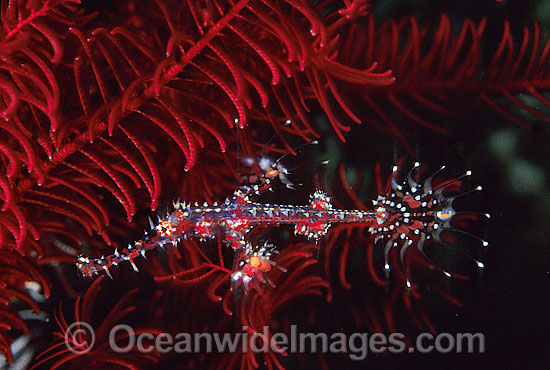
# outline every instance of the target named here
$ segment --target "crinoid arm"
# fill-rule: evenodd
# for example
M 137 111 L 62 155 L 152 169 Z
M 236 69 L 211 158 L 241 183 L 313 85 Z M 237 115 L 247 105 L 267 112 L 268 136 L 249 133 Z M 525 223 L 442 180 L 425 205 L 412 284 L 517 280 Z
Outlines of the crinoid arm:
M 407 287 L 411 288 L 410 275 L 405 258 L 408 248 L 415 247 L 427 261 L 446 276 L 451 277 L 452 273 L 434 264 L 424 251 L 424 247 L 427 241 L 431 240 L 436 243 L 464 255 L 475 263 L 478 268 L 483 269 L 484 264 L 443 241 L 441 236 L 444 231 L 465 234 L 480 241 L 484 248 L 489 243 L 476 236 L 451 226 L 451 221 L 457 214 L 479 214 L 475 212 L 456 212 L 453 206 L 454 200 L 462 195 L 481 190 L 481 186 L 465 193 L 449 196 L 445 194 L 447 189 L 458 182 L 463 178 L 472 174 L 470 170 L 461 176 L 433 187 L 433 180 L 445 167 L 441 168 L 422 182 L 415 180 L 420 165 L 417 161 L 403 181 L 399 183 L 396 178 L 398 167 L 394 166 L 387 192 L 373 201 L 376 214 L 376 220 L 369 229 L 370 233 L 375 235 L 375 243 L 379 241 L 383 243 L 385 263 L 384 269 L 388 275 L 390 271 L 390 252 L 394 247 L 398 250 L 401 267 L 405 273 Z M 489 214 L 480 214 L 485 217 L 490 218 Z
M 268 284 L 275 289 L 275 283 L 266 275 L 275 267 L 286 273 L 286 269 L 276 264 L 273 260 L 274 255 L 279 254 L 274 245 L 266 242 L 261 246 L 254 246 L 250 243 L 247 243 L 245 248 L 239 251 L 235 255 L 235 261 L 233 271 L 231 275 L 231 290 L 234 292 L 242 287 L 246 296 L 252 290 L 256 290 L 260 295 L 264 284 Z

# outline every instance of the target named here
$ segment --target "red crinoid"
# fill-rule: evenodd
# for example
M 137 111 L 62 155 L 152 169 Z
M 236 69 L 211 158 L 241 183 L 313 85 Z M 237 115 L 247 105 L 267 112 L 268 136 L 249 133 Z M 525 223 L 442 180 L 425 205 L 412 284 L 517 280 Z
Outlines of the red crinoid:
M 17 147 L 7 146 L 5 151 L 9 178 L 3 181 L 5 216 L 14 218 L 17 226 L 11 229 L 16 246 L 21 247 L 30 230 L 36 239 L 42 231 L 34 226 L 53 215 L 74 219 L 89 234 L 97 232 L 110 242 L 106 226 L 111 223 L 104 202 L 99 202 L 104 189 L 119 202 L 130 222 L 139 207 L 140 187 L 144 186 L 149 194 L 151 208 L 156 208 L 162 189 L 161 163 L 173 157 L 186 159 L 182 170 L 188 171 L 196 164 L 201 148 L 216 150 L 210 142 L 217 142 L 219 151 L 225 152 L 230 131 L 234 126 L 245 127 L 250 121 L 270 123 L 283 141 L 290 134 L 311 138 L 312 130 L 299 126 L 297 112 L 309 111 L 307 84 L 319 85 L 328 78 L 363 84 L 388 84 L 394 80 L 389 74 L 349 68 L 336 62 L 333 56 L 340 20 L 331 25 L 322 21 L 317 10 L 296 0 L 275 5 L 269 2 L 243 0 L 237 3 L 199 2 L 152 1 L 144 4 L 126 3 L 133 11 L 132 22 L 108 29 L 95 27 L 87 18 L 79 19 L 75 0 L 36 2 L 30 10 L 20 2 L 13 2 L 3 9 L 6 29 L 2 64 L 5 101 L 4 118 L 15 124 L 4 127 L 7 134 L 17 142 Z M 29 177 L 18 170 L 24 162 L 29 168 Z M 154 24 L 155 32 L 148 33 L 149 24 Z M 237 49 L 244 51 L 237 56 L 232 52 Z M 324 92 L 317 99 L 327 100 Z M 31 220 L 30 214 L 40 214 Z M 35 207 L 43 212 L 32 212 Z
M 144 363 L 157 361 L 158 353 L 141 353 L 134 347 L 125 353 L 115 352 L 110 337 L 111 329 L 123 318 L 136 309 L 135 305 L 128 305 L 134 299 L 137 289 L 130 291 L 116 303 L 98 326 L 93 325 L 93 311 L 98 302 L 97 297 L 101 289 L 101 283 L 104 277 L 100 277 L 91 285 L 81 301 L 79 297 L 75 302 L 73 322 L 67 322 L 61 309 L 54 317 L 60 331 L 54 331 L 55 342 L 37 357 L 33 369 L 39 367 L 43 364 L 48 364 L 49 369 L 64 368 L 79 369 L 91 367 L 97 368 L 103 366 L 115 366 L 122 368 L 135 370 L 141 368 Z M 116 342 L 121 348 L 125 348 L 128 334 L 125 330 L 115 337 Z M 135 335 L 145 332 L 153 334 L 161 334 L 158 330 L 151 328 L 139 328 L 134 330 Z
M 215 293 L 220 289 L 224 289 L 227 293 L 229 286 L 232 269 L 225 266 L 222 248 L 225 248 L 221 241 L 218 241 L 214 256 L 209 256 L 207 252 L 199 245 L 197 241 L 191 241 L 182 241 L 180 250 L 173 248 L 168 255 L 168 264 L 167 268 L 163 267 L 157 259 L 153 259 L 150 266 L 145 266 L 154 276 L 155 281 L 163 285 L 166 284 L 177 289 L 185 289 L 185 287 L 208 286 L 205 298 L 209 299 L 213 302 L 219 302 L 226 293 L 219 295 Z M 228 310 L 227 306 L 224 303 L 224 309 Z
M 523 127 L 530 127 L 533 123 L 550 121 L 550 102 L 543 92 L 547 90 L 549 79 L 547 69 L 550 47 L 550 39 L 542 45 L 540 25 L 535 22 L 531 28 L 524 26 L 521 40 L 514 40 L 510 23 L 505 21 L 500 40 L 495 40 L 496 49 L 487 46 L 489 22 L 485 17 L 478 22 L 468 19 L 464 20 L 458 32 L 454 32 L 449 17 L 443 13 L 438 24 L 423 25 L 414 17 L 386 20 L 378 26 L 371 14 L 365 23 L 350 23 L 342 32 L 338 50 L 339 60 L 344 64 L 358 68 L 367 67 L 376 61 L 378 68 L 391 70 L 396 83 L 384 87 L 370 86 L 347 89 L 341 99 L 346 102 L 339 114 L 350 116 L 357 122 L 365 122 L 397 136 L 409 153 L 413 153 L 407 132 L 416 131 L 414 124 L 442 134 L 454 128 L 451 124 L 457 116 L 462 119 L 475 110 L 492 110 L 507 120 Z M 402 126 L 402 121 L 411 123 Z
M 10 348 L 11 336 L 15 331 L 22 331 L 28 334 L 27 327 L 16 311 L 9 306 L 15 301 L 19 301 L 23 302 L 31 308 L 37 314 L 41 311 L 40 307 L 32 298 L 28 296 L 26 290 L 27 288 L 26 284 L 34 282 L 40 284 L 46 297 L 50 295 L 49 283 L 38 269 L 31 263 L 19 255 L 17 252 L 8 250 L 0 250 L 0 314 L 2 318 L 0 326 L 0 351 L 6 354 L 9 361 L 12 361 Z
M 446 130 L 438 115 L 454 116 L 466 99 L 493 110 L 520 125 L 531 120 L 516 114 L 519 109 L 537 119 L 547 120 L 549 78 L 546 68 L 550 44 L 541 47 L 539 26 L 525 31 L 521 42 L 515 45 L 507 22 L 498 48 L 488 58 L 482 45 L 487 23 L 465 20 L 458 33 L 453 32 L 447 17 L 442 15 L 438 29 L 420 25 L 416 19 L 388 20 L 377 27 L 369 13 L 370 0 L 126 0 L 98 5 L 77 0 L 9 0 L 0 4 L 0 246 L 2 253 L 38 260 L 39 264 L 74 262 L 76 254 L 94 255 L 120 248 L 139 238 L 147 223 L 146 212 L 160 208 L 179 196 L 188 201 L 222 200 L 239 178 L 232 164 L 259 150 L 275 132 L 288 151 L 295 143 L 333 134 L 343 141 L 351 128 L 347 122 L 366 123 L 396 136 L 411 153 L 408 120 L 438 133 Z M 160 263 L 153 275 L 176 274 L 180 282 L 213 279 L 209 295 L 214 298 L 229 270 L 221 264 L 204 259 L 197 248 L 178 270 L 165 271 Z M 27 276 L 8 277 L 17 289 L 1 288 L 4 301 L 23 300 L 21 285 L 27 277 L 48 284 L 35 270 Z M 17 257 L 0 260 L 0 272 L 26 269 L 25 259 Z M 25 327 L 10 310 L 0 318 L 0 327 Z M 1 350 L 8 352 L 8 331 L 1 329 Z M 527 103 L 526 96 L 535 97 L 536 104 Z M 329 125 L 317 117 L 327 117 Z
M 393 80 L 388 71 L 358 70 L 342 65 L 334 59 L 339 27 L 364 11 L 363 0 L 347 4 L 354 10 L 349 14 L 325 20 L 319 14 L 330 2 L 313 7 L 308 2 L 291 0 L 278 2 L 252 0 L 232 1 L 128 1 L 114 6 L 123 18 L 105 13 L 99 18 L 80 7 L 78 0 L 48 0 L 28 2 L 21 0 L 2 3 L 2 18 L 0 64 L 0 109 L 2 117 L 1 162 L 6 171 L 0 178 L 2 203 L 2 248 L 17 248 L 23 255 L 35 250 L 40 257 L 64 255 L 55 245 L 75 246 L 84 241 L 93 250 L 107 244 L 115 247 L 135 237 L 126 233 L 136 213 L 178 195 L 209 197 L 209 188 L 199 186 L 209 182 L 203 163 L 209 163 L 208 171 L 223 173 L 227 168 L 227 158 L 234 159 L 236 154 L 226 151 L 233 138 L 231 128 L 269 125 L 285 143 L 289 134 L 308 140 L 317 134 L 306 117 L 312 103 L 332 98 L 321 89 L 327 79 L 363 84 L 390 84 Z M 209 152 L 227 152 L 216 162 L 221 171 L 213 171 L 211 159 L 198 165 L 202 150 L 204 159 L 211 158 Z M 254 138 L 247 135 L 240 141 L 243 147 Z M 185 189 L 200 188 L 181 194 L 180 183 L 186 183 Z M 182 174 L 194 168 L 191 181 Z

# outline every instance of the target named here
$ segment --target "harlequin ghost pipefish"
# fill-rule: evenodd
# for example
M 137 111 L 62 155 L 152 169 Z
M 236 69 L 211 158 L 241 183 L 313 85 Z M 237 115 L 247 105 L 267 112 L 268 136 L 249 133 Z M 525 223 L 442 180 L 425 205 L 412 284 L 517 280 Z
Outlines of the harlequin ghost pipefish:
M 411 287 L 404 259 L 407 249 L 414 245 L 429 261 L 423 250 L 425 242 L 431 238 L 446 246 L 439 236 L 446 230 L 468 234 L 451 226 L 451 219 L 459 213 L 454 210 L 452 203 L 457 196 L 445 196 L 444 191 L 450 184 L 470 175 L 470 171 L 459 177 L 438 187 L 432 187 L 432 180 L 444 167 L 421 183 L 417 183 L 412 177 L 420 164 L 416 164 L 400 185 L 395 178 L 398 167 L 394 166 L 389 188 L 386 194 L 373 201 L 373 210 L 350 210 L 333 208 L 330 197 L 318 190 L 311 194 L 309 205 L 271 205 L 250 201 L 254 190 L 243 186 L 221 204 L 209 204 L 205 202 L 202 206 L 175 202 L 174 211 L 156 224 L 151 223 L 151 230 L 143 239 L 109 256 L 93 259 L 79 255 L 77 266 L 84 276 L 90 277 L 103 271 L 111 277 L 109 269 L 127 260 L 137 272 L 135 258 L 149 250 L 178 242 L 189 237 L 203 239 L 221 237 L 236 252 L 237 260 L 232 277 L 235 281 L 244 278 L 246 287 L 252 278 L 265 283 L 263 274 L 269 271 L 274 264 L 270 259 L 274 250 L 273 246 L 256 247 L 247 241 L 247 235 L 254 227 L 262 226 L 294 225 L 294 233 L 317 240 L 327 233 L 333 223 L 362 223 L 369 226 L 369 232 L 375 235 L 375 241 L 384 241 L 385 270 L 389 271 L 389 253 L 392 248 L 398 248 L 401 262 L 407 276 L 407 285 Z M 482 262 L 474 260 L 479 268 L 485 267 Z M 486 247 L 487 242 L 474 236 Z M 450 272 L 440 269 L 447 276 L 451 276 Z

